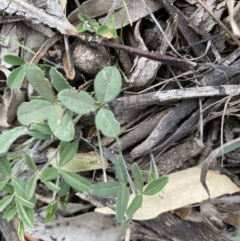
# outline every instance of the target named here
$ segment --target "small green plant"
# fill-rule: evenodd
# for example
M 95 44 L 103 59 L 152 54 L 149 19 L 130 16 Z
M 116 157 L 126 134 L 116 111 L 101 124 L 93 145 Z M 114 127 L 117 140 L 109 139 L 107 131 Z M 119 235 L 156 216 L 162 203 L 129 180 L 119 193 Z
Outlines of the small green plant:
M 93 20 L 88 16 L 87 15 L 79 14 L 78 17 L 81 22 L 77 27 L 77 31 L 80 33 L 82 33 L 87 31 L 92 33 L 96 33 L 96 34 L 106 38 L 117 38 L 117 34 L 116 30 L 114 26 L 115 18 L 113 13 L 111 13 L 109 17 L 109 24 L 107 25 L 99 25 L 101 24 L 94 20 Z
M 0 138 L 0 191 L 4 191 L 6 195 L 0 202 L 0 211 L 4 211 L 3 216 L 9 221 L 17 214 L 20 220 L 19 229 L 19 235 L 23 240 L 23 235 L 24 225 L 32 227 L 34 220 L 34 208 L 36 203 L 35 192 L 37 182 L 42 182 L 47 188 L 53 192 L 52 201 L 46 209 L 46 214 L 45 221 L 48 222 L 52 219 L 59 205 L 66 208 L 66 202 L 61 201 L 59 197 L 67 196 L 70 187 L 79 192 L 88 192 L 98 196 L 105 197 L 117 195 L 116 205 L 110 207 L 116 211 L 116 219 L 122 223 L 122 227 L 126 227 L 131 220 L 134 214 L 141 206 L 143 199 L 143 195 L 153 195 L 161 191 L 168 181 L 167 177 L 158 178 L 156 174 L 151 171 L 149 173 L 149 184 L 144 188 L 143 183 L 143 173 L 135 162 L 132 166 L 132 179 L 126 165 L 120 147 L 119 150 L 120 155 L 116 155 L 115 160 L 115 174 L 118 181 L 107 181 L 104 172 L 105 182 L 92 185 L 89 181 L 85 179 L 78 174 L 64 169 L 64 166 L 72 160 L 78 149 L 78 140 L 74 140 L 75 129 L 74 125 L 73 112 L 81 116 L 93 112 L 95 113 L 95 123 L 98 134 L 99 146 L 101 156 L 103 156 L 101 148 L 100 137 L 100 130 L 104 136 L 115 138 L 120 145 L 118 137 L 120 133 L 120 124 L 115 120 L 114 115 L 108 108 L 107 104 L 118 96 L 121 90 L 121 76 L 118 70 L 114 67 L 106 67 L 98 73 L 94 81 L 94 96 L 83 90 L 79 92 L 69 86 L 64 77 L 53 67 L 50 69 L 49 74 L 51 79 L 50 83 L 45 77 L 45 71 L 36 65 L 27 63 L 17 56 L 8 55 L 3 59 L 8 63 L 18 67 L 8 76 L 7 83 L 10 88 L 16 88 L 20 86 L 25 76 L 39 96 L 33 97 L 29 102 L 25 102 L 21 104 L 17 112 L 18 120 L 23 126 L 17 127 L 2 134 Z M 34 148 L 34 143 L 40 140 L 45 140 L 54 137 L 61 141 L 56 153 L 59 157 L 56 167 L 51 167 L 48 162 L 41 170 L 38 170 L 30 150 Z M 7 153 L 8 149 L 17 138 L 27 134 L 32 138 L 22 146 L 22 150 L 17 153 Z M 19 178 L 19 174 L 26 166 L 34 173 L 29 180 L 25 181 Z M 130 192 L 136 195 L 129 204 Z

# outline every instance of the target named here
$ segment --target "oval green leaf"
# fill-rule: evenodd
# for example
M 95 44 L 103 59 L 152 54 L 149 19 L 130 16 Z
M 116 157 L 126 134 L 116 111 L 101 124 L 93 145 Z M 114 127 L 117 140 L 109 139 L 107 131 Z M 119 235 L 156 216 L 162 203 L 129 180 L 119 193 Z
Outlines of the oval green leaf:
M 5 62 L 13 66 L 15 66 L 24 65 L 25 63 L 25 61 L 21 58 L 19 56 L 13 55 L 5 55 L 3 59 L 4 59 Z
M 67 111 L 67 112 L 59 106 L 55 106 L 55 108 L 50 115 L 48 123 L 51 130 L 56 137 L 62 141 L 67 141 L 65 142 L 71 141 L 73 140 L 75 131 L 72 117 L 73 115 L 71 111 Z
M 52 80 L 51 83 L 55 89 L 59 92 L 65 89 L 70 89 L 71 87 L 67 82 L 65 78 L 64 78 L 60 72 L 58 72 L 56 68 L 52 67 L 51 68 L 49 72 L 49 74 Z
M 119 222 L 123 221 L 128 204 L 129 200 L 130 193 L 128 188 L 124 185 L 121 190 L 118 194 L 117 196 L 116 207 L 116 220 Z
M 13 129 L 3 132 L 0 137 L 0 154 L 2 154 L 8 151 L 8 150 L 11 145 L 16 139 L 22 135 L 27 134 L 26 132 L 26 128 L 24 127 L 17 127 Z
M 132 215 L 141 207 L 143 200 L 143 198 L 141 194 L 134 197 L 134 198 L 127 209 L 126 213 L 128 217 L 134 216 Z
M 7 79 L 7 84 L 10 88 L 14 89 L 19 87 L 23 81 L 25 77 L 26 71 L 26 66 L 24 65 L 22 66 L 21 66 L 13 70 L 10 74 Z
M 145 194 L 143 195 L 153 195 L 161 191 L 167 183 L 168 181 L 168 177 L 166 176 L 164 176 L 154 180 L 147 185 L 143 193 Z
M 54 93 L 50 84 L 46 78 L 44 78 L 44 73 L 37 65 L 33 64 L 29 65 L 28 65 L 26 69 L 26 77 L 32 86 L 34 90 L 36 90 L 40 96 L 51 102 L 54 102 L 55 98 L 55 97 Z
M 120 125 L 115 119 L 113 113 L 109 110 L 102 108 L 98 111 L 98 112 L 96 116 L 95 121 L 97 128 L 101 130 L 104 135 L 108 137 L 112 137 L 115 138 L 119 136 L 120 132 Z
M 102 104 L 108 103 L 117 97 L 121 90 L 121 86 L 122 84 L 121 80 L 121 76 L 117 68 L 113 67 L 106 67 L 100 71 L 97 75 L 94 82 L 94 89 L 97 100 Z
M 119 182 L 123 183 L 127 183 L 128 179 L 127 171 L 125 167 L 124 161 L 122 157 L 123 156 L 117 155 L 116 155 L 114 163 L 115 165 L 115 173 L 119 181 Z
M 71 161 L 75 154 L 77 153 L 79 141 L 77 140 L 76 140 L 71 143 L 67 143 L 61 142 L 60 146 L 60 150 L 59 154 L 60 156 L 59 165 L 60 169 L 62 167 Z
M 31 171 L 35 172 L 37 171 L 37 167 L 35 163 L 34 159 L 27 154 L 25 156 L 25 160 L 26 164 L 30 170 L 33 170 Z
M 57 185 L 50 181 L 46 181 L 48 182 L 44 182 L 44 183 L 48 189 L 54 192 L 56 192 L 60 191 L 60 189 Z
M 7 209 L 6 210 L 3 215 L 3 218 L 7 220 L 8 222 L 13 219 L 13 218 L 16 214 L 17 212 L 17 208 L 15 203 L 12 205 Z
M 132 166 L 132 170 L 134 183 L 138 191 L 139 190 L 141 193 L 143 190 L 143 181 L 141 172 L 137 164 L 135 162 Z
M 6 157 L 0 157 L 0 174 L 1 174 L 7 177 L 10 176 L 11 176 L 11 171 L 12 173 L 11 169 L 11 166 L 9 161 L 8 161 Z
M 1 212 L 9 205 L 13 198 L 13 195 L 8 195 L 10 196 L 7 196 L 0 200 L 0 212 Z
M 25 207 L 23 207 L 21 203 L 17 200 L 16 199 L 16 204 L 18 213 L 20 217 L 20 220 L 27 226 L 33 228 L 34 218 L 34 214 L 33 209 Z
M 46 100 L 40 99 L 36 99 L 34 100 L 29 101 L 31 102 L 26 102 L 22 103 L 18 109 L 17 114 L 19 122 L 24 125 L 28 125 L 32 123 L 39 122 L 44 121 L 42 120 L 48 119 L 49 115 L 54 111 L 55 107 L 52 103 Z
M 62 104 L 70 110 L 78 114 L 84 115 L 85 114 L 89 114 L 89 113 L 97 110 L 98 106 L 99 105 L 96 105 L 95 101 L 87 92 L 83 91 L 79 92 L 68 90 L 62 90 L 58 95 L 58 97 Z
M 40 176 L 43 182 L 44 180 L 44 182 L 56 179 L 58 175 L 58 170 L 55 168 L 51 167 L 47 167 L 47 168 L 40 172 Z
M 79 175 L 75 173 L 65 171 L 61 171 L 61 174 L 66 183 L 68 183 L 70 186 L 78 191 L 83 191 L 88 192 L 91 184 L 87 180 L 83 178 Z
M 33 196 L 35 192 L 37 183 L 38 177 L 35 173 L 28 181 L 26 187 L 26 189 L 25 196 L 27 200 L 30 200 Z
M 90 188 L 90 192 L 94 195 L 96 195 L 102 197 L 108 197 L 114 195 L 115 195 L 121 190 L 123 185 L 121 183 L 117 182 L 110 182 L 110 181 L 108 182 L 100 183 L 92 185 Z

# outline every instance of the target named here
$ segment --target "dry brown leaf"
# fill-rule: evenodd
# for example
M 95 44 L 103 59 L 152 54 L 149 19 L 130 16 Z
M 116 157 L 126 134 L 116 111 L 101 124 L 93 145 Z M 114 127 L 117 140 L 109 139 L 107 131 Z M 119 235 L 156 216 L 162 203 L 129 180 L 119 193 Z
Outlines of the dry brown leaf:
M 169 181 L 163 191 L 163 198 L 160 198 L 158 194 L 151 196 L 143 196 L 143 203 L 141 208 L 134 214 L 133 219 L 136 220 L 147 220 L 155 218 L 162 213 L 180 208 L 192 204 L 201 202 L 208 199 L 208 195 L 200 182 L 201 166 L 197 166 L 185 170 L 170 174 L 169 176 Z M 219 174 L 217 171 L 209 171 L 207 175 L 207 184 L 210 190 L 211 198 L 214 198 L 226 194 L 231 194 L 240 191 L 240 188 L 230 180 L 227 176 Z M 103 208 L 96 208 L 95 211 L 104 214 L 114 214 L 114 211 L 109 208 L 105 207 Z M 133 199 L 133 195 L 131 195 L 131 200 Z
M 19 90 L 21 89 L 15 89 L 5 88 L 4 91 L 4 93 L 2 97 L 2 102 L 4 102 L 0 104 L 0 126 L 3 127 L 9 127 L 12 121 L 15 119 L 17 110 L 19 106 L 23 101 L 24 103 L 24 97 L 22 91 Z
M 70 24 L 65 16 L 62 11 L 57 0 L 48 1 L 49 5 L 47 9 L 55 9 L 54 13 L 48 13 L 46 12 L 42 9 L 38 8 L 26 1 L 12 0 L 7 0 L 3 1 L 0 1 L 0 10 L 1 10 L 11 15 L 11 14 L 15 14 L 26 17 L 26 19 L 30 20 L 34 23 L 39 23 L 39 22 L 47 25 L 52 28 L 55 28 L 61 32 L 62 34 L 77 35 L 77 32 L 74 26 Z

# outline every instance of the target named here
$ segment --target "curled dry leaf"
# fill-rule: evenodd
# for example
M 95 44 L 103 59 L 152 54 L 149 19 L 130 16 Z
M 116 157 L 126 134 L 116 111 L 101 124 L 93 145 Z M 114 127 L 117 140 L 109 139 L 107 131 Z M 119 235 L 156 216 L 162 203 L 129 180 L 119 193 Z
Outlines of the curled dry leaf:
M 162 213 L 180 208 L 189 205 L 202 202 L 204 200 L 208 199 L 208 195 L 200 182 L 201 166 L 198 166 L 170 174 L 168 183 L 163 190 L 163 196 L 161 199 L 158 194 L 151 196 L 143 196 L 143 201 L 142 206 L 133 216 L 133 220 L 147 220 L 155 218 Z M 226 176 L 222 175 L 215 171 L 209 171 L 207 177 L 207 184 L 210 190 L 211 198 L 214 198 L 226 194 L 231 194 L 240 191 L 240 188 L 235 184 Z M 102 208 L 96 208 L 95 211 L 100 213 L 107 214 L 114 214 L 114 211 L 109 208 L 106 207 Z M 133 195 L 130 196 L 130 202 L 133 198 Z

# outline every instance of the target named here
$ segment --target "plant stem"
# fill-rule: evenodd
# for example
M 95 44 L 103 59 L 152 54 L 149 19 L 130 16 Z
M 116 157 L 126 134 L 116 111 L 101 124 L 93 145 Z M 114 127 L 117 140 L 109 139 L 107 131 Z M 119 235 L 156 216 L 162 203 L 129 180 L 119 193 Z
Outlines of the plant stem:
M 102 166 L 104 181 L 105 182 L 107 182 L 107 178 L 106 171 L 105 161 L 104 159 L 102 147 L 101 142 L 100 133 L 98 128 L 96 126 L 98 141 L 99 145 L 99 149 L 101 158 Z

